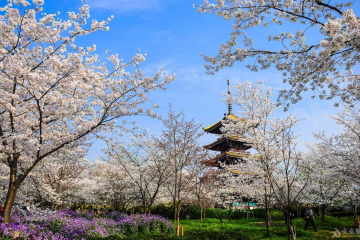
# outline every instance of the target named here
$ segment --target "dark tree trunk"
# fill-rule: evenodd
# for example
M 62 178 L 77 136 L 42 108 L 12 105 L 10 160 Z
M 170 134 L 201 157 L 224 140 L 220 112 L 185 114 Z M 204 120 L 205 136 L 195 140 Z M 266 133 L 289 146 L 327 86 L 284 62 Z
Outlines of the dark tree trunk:
M 228 212 L 228 217 L 230 223 L 232 219 L 232 210 L 230 205 Z
M 222 226 L 223 223 L 221 213 L 218 209 L 218 216 Z
M 268 190 L 265 182 L 265 200 L 266 216 L 266 227 L 267 231 L 266 236 L 269 237 L 270 237 L 270 226 L 271 222 L 270 218 L 269 203 L 268 194 L 267 192 Z
M 321 220 L 323 224 L 325 221 L 325 214 L 327 206 L 327 204 L 322 204 L 320 205 L 321 211 Z
M 177 218 L 177 213 L 176 200 L 173 201 L 174 211 L 174 217 L 173 222 L 174 224 Z
M 179 228 L 180 224 L 179 226 L 180 222 L 180 217 L 181 205 L 181 201 L 178 201 L 176 209 L 176 218 L 177 216 L 176 220 L 177 224 L 176 222 L 177 228 Z
M 357 211 L 356 204 L 354 201 L 352 208 L 353 206 L 353 211 L 354 219 L 355 225 L 354 223 L 355 228 L 360 228 L 360 223 L 359 218 L 357 214 Z
M 284 211 L 285 216 L 285 220 L 287 228 L 288 234 L 288 239 L 291 240 L 292 238 L 292 230 L 290 214 L 291 214 L 291 209 L 290 207 L 286 207 Z
M 203 208 L 204 207 L 200 206 L 200 222 L 199 226 L 200 230 L 202 226 L 203 214 Z
M 299 208 L 299 204 L 297 202 L 296 208 L 296 212 L 297 216 L 296 214 L 297 217 L 300 216 L 301 208 Z
M 206 220 L 206 210 L 207 209 L 203 208 L 203 218 L 205 222 Z

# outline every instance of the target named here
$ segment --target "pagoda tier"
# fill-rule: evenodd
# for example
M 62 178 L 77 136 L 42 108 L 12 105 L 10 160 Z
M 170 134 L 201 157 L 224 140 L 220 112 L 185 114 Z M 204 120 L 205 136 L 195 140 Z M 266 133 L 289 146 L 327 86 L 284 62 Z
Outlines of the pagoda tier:
M 203 128 L 204 131 L 208 133 L 217 134 L 222 134 L 221 128 L 223 127 L 222 121 L 226 120 L 237 121 L 241 121 L 243 120 L 236 116 L 231 113 L 227 115 L 225 115 L 223 119 L 205 128 Z
M 216 163 L 219 168 L 223 168 L 220 166 L 220 162 L 225 164 L 226 165 L 233 165 L 242 162 L 244 162 L 243 158 L 251 155 L 250 154 L 249 152 L 241 152 L 243 153 L 226 151 L 218 155 L 214 158 L 212 160 L 213 163 Z
M 245 151 L 251 148 L 252 147 L 248 144 L 249 140 L 239 137 L 228 135 L 224 135 L 214 142 L 210 144 L 203 146 L 204 148 L 215 151 L 222 151 L 220 152 L 227 151 L 238 152 L 240 153 Z

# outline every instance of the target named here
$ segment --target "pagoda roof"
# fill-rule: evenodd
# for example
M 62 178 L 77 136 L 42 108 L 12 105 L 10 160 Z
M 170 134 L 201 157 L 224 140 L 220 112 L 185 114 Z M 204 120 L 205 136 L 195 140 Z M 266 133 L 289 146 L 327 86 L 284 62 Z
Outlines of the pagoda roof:
M 216 162 L 226 162 L 227 165 L 229 165 L 233 164 L 240 161 L 237 160 L 241 160 L 243 157 L 250 156 L 250 154 L 248 153 L 242 153 L 244 154 L 238 153 L 229 152 L 225 152 L 215 157 L 214 160 Z
M 202 146 L 210 150 L 214 150 L 221 151 L 221 145 L 222 147 L 225 143 L 226 144 L 230 145 L 230 143 L 249 143 L 249 140 L 243 137 L 239 137 L 230 135 L 225 135 L 223 136 L 212 143 L 207 145 Z M 251 148 L 252 147 L 248 146 L 244 148 L 247 149 Z
M 223 116 L 225 117 L 221 120 L 205 128 L 203 128 L 204 131 L 209 133 L 222 134 L 221 130 L 219 129 L 223 126 L 222 123 L 223 120 L 227 120 L 240 121 L 244 119 L 240 118 L 239 117 L 232 114 L 228 114 L 230 115 Z
M 220 168 L 221 168 L 219 162 L 225 162 L 227 166 L 228 165 L 231 165 L 237 163 L 243 159 L 245 157 L 249 157 L 251 156 L 257 158 L 261 157 L 257 155 L 252 155 L 249 153 L 248 152 L 240 153 L 228 152 L 228 151 L 221 154 L 210 160 L 207 160 L 210 162 L 206 163 L 208 166 L 216 166 Z

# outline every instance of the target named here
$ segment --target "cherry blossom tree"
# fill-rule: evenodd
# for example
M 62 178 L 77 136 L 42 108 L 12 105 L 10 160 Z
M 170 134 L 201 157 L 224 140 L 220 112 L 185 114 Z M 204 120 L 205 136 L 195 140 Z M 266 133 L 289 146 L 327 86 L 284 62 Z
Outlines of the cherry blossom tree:
M 142 206 L 144 213 L 150 213 L 151 208 L 163 191 L 164 185 L 170 177 L 170 166 L 166 154 L 159 145 L 160 145 L 159 141 L 156 136 L 151 135 L 149 131 L 145 130 L 133 135 L 129 141 L 122 144 L 117 140 L 108 143 L 108 149 L 105 150 L 106 156 L 105 160 L 119 168 L 129 179 L 133 184 L 133 188 L 135 188 Z
M 220 189 L 216 187 L 218 180 L 218 171 L 208 166 L 201 161 L 196 161 L 194 167 L 197 174 L 197 180 L 196 178 L 197 183 L 193 189 L 193 195 L 195 195 L 195 202 L 200 208 L 200 219 L 199 228 L 201 228 L 203 220 L 205 213 L 204 208 L 209 207 L 214 205 L 214 200 L 219 192 Z
M 198 140 L 204 133 L 200 130 L 201 124 L 196 124 L 194 119 L 187 121 L 183 112 L 175 113 L 170 106 L 167 119 L 163 119 L 164 129 L 158 141 L 163 152 L 166 153 L 167 161 L 170 167 L 170 177 L 167 183 L 168 192 L 173 201 L 174 207 L 174 219 L 177 223 L 177 227 L 179 227 L 181 206 L 190 196 L 198 182 L 197 181 L 199 167 L 197 167 L 199 162 L 204 162 L 208 157 L 208 151 L 205 151 L 201 145 L 200 147 Z
M 289 108 L 289 103 L 295 103 L 302 99 L 302 92 L 311 91 L 314 98 L 317 94 L 320 99 L 331 99 L 337 96 L 344 102 L 349 103 L 360 100 L 359 86 L 359 72 L 355 67 L 359 62 L 359 36 L 360 18 L 356 16 L 352 7 L 353 2 L 312 0 L 301 0 L 297 1 L 289 0 L 274 1 L 270 0 L 241 1 L 235 0 L 204 0 L 204 4 L 198 7 L 198 11 L 202 13 L 213 13 L 227 20 L 234 20 L 229 40 L 221 45 L 219 52 L 216 56 L 204 56 L 208 73 L 213 74 L 225 67 L 232 67 L 235 62 L 248 62 L 247 67 L 253 71 L 264 70 L 273 66 L 284 75 L 283 83 L 288 83 L 290 88 L 281 92 L 278 101 L 286 103 L 285 109 Z M 264 35 L 263 41 L 271 41 L 267 50 L 262 43 L 256 43 L 251 35 L 260 31 L 259 27 L 268 27 L 275 33 L 271 35 Z M 278 29 L 294 29 L 294 31 L 282 31 Z
M 297 148 L 296 136 L 294 133 L 294 128 L 298 123 L 297 119 L 292 118 L 292 122 L 287 119 L 278 122 L 277 134 L 275 133 L 276 138 L 274 146 L 275 147 L 274 152 L 275 151 L 273 158 L 274 164 L 273 163 L 274 168 L 271 172 L 267 174 L 270 178 L 270 184 L 272 189 L 272 193 L 277 203 L 283 209 L 288 232 L 288 239 L 296 239 L 296 235 L 294 229 L 291 225 L 291 221 L 292 207 L 297 203 L 308 184 L 310 172 L 309 160 L 304 158 L 301 152 Z
M 257 152 L 251 155 L 249 154 L 244 156 L 244 163 L 239 163 L 238 169 L 239 173 L 239 180 L 244 186 L 248 185 L 247 189 L 251 195 L 256 196 L 262 192 L 265 200 L 267 233 L 269 236 L 270 226 L 270 214 L 269 210 L 270 198 L 270 187 L 273 191 L 272 194 L 283 209 L 285 216 L 289 216 L 291 207 L 299 198 L 308 181 L 303 181 L 306 165 L 302 159 L 301 154 L 296 148 L 296 140 L 297 136 L 293 133 L 293 129 L 300 123 L 300 119 L 290 115 L 283 118 L 277 118 L 273 116 L 277 108 L 276 104 L 271 101 L 272 95 L 272 88 L 265 89 L 264 83 L 260 81 L 256 84 L 247 81 L 234 87 L 238 91 L 232 96 L 227 94 L 227 100 L 234 104 L 238 105 L 240 109 L 237 120 L 228 120 L 224 121 L 224 133 L 232 135 L 240 136 Z M 289 236 L 291 238 L 291 228 L 289 218 L 286 217 Z M 254 184 L 263 188 L 262 191 L 254 189 Z M 298 173 L 303 169 L 303 177 Z M 247 173 L 249 174 L 241 174 L 241 172 Z
M 139 106 L 148 100 L 146 93 L 153 90 L 160 89 L 175 78 L 165 73 L 157 72 L 154 77 L 145 77 L 138 65 L 145 60 L 145 55 L 138 53 L 127 63 L 120 59 L 118 55 L 109 55 L 108 62 L 101 62 L 96 53 L 96 45 L 88 47 L 76 46 L 76 39 L 80 36 L 87 35 L 98 30 L 108 30 L 109 17 L 106 21 L 89 20 L 89 5 L 83 4 L 80 8 L 78 13 L 68 12 L 68 20 L 59 19 L 59 13 L 51 14 L 45 14 L 42 9 L 43 1 L 35 0 L 31 3 L 24 0 L 13 0 L 0 9 L 3 13 L 0 17 L 0 96 L 0 133 L 1 143 L 0 148 L 1 160 L 6 162 L 9 169 L 9 185 L 3 213 L 5 223 L 9 223 L 11 210 L 18 189 L 27 177 L 39 163 L 59 151 L 72 151 L 65 147 L 71 144 L 75 147 L 80 146 L 104 132 L 124 129 L 124 125 L 115 120 L 125 116 L 141 114 L 145 111 Z M 145 114 L 155 117 L 157 116 L 149 109 Z
M 40 162 L 38 166 L 28 177 L 28 184 L 34 185 L 28 189 L 32 189 L 31 192 L 27 191 L 34 201 L 41 205 L 50 206 L 56 209 L 63 204 L 68 204 L 72 201 L 74 197 L 73 193 L 80 187 L 78 184 L 80 180 L 84 178 L 85 169 L 89 167 L 90 163 L 84 158 L 86 153 L 85 149 L 74 148 L 70 155 L 64 155 L 60 152 L 55 153 L 48 158 L 47 161 Z M 23 168 L 20 164 L 19 169 Z
M 332 117 L 339 124 L 343 127 L 343 132 L 328 137 L 324 132 L 316 134 L 314 135 L 320 142 L 315 146 L 323 151 L 322 158 L 324 167 L 336 173 L 338 177 L 342 180 L 346 190 L 342 192 L 343 196 L 348 198 L 353 210 L 354 215 L 355 225 L 359 228 L 359 221 L 356 210 L 357 201 L 360 194 L 359 190 L 360 180 L 358 172 L 360 165 L 360 109 L 357 107 L 353 107 L 344 103 L 344 107 L 343 111 Z
M 333 168 L 329 168 L 326 157 L 328 157 L 325 149 L 320 148 L 316 145 L 312 145 L 308 145 L 310 152 L 305 155 L 305 158 L 310 160 L 311 166 L 308 167 L 313 171 L 311 171 L 309 183 L 305 190 L 303 194 L 303 201 L 315 203 L 320 205 L 321 218 L 322 222 L 325 222 L 325 214 L 327 207 L 339 202 L 343 197 L 342 193 L 345 190 L 344 185 L 344 180 Z
M 127 174 L 122 168 L 110 161 L 103 161 L 102 159 L 98 159 L 92 166 L 91 171 L 88 173 L 93 177 L 95 188 L 89 184 L 85 182 L 85 189 L 89 189 L 87 190 L 90 191 L 90 195 L 93 195 L 94 202 L 98 204 L 98 203 L 111 205 L 114 210 L 118 210 L 125 211 L 129 207 L 134 205 L 139 198 L 139 194 L 136 187 L 135 183 Z

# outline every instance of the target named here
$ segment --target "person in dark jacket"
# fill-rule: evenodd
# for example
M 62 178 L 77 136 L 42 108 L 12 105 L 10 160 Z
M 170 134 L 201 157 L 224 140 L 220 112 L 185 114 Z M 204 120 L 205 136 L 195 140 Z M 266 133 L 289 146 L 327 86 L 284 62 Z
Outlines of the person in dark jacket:
M 306 224 L 304 230 L 306 231 L 309 225 L 310 222 L 315 232 L 317 231 L 314 221 L 313 214 L 311 209 L 311 205 L 309 204 L 307 204 L 307 208 L 306 208 L 304 213 L 305 217 L 304 218 L 306 222 Z

